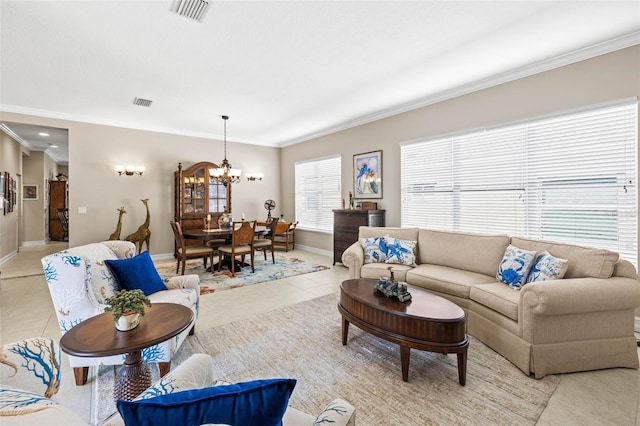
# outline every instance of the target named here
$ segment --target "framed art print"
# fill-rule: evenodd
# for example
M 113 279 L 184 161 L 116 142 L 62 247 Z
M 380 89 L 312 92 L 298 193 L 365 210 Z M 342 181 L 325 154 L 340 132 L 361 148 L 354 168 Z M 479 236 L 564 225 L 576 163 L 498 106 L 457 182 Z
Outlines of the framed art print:
M 30 185 L 27 184 L 23 185 L 23 199 L 26 200 L 38 200 L 38 186 L 36 185 Z
M 354 198 L 382 198 L 382 150 L 353 155 L 354 191 Z

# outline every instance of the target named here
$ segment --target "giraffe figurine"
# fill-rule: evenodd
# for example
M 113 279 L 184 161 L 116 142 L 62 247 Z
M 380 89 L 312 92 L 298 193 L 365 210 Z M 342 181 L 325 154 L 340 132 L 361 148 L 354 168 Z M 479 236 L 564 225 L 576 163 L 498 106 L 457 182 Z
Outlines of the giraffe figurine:
M 150 218 L 150 214 L 148 206 L 148 199 L 141 199 L 142 203 L 145 205 L 146 211 L 146 219 L 144 223 L 133 233 L 126 237 L 123 240 L 132 242 L 136 245 L 138 254 L 141 252 L 143 243 L 146 243 L 147 251 L 149 251 L 150 243 L 149 245 L 150 237 L 151 233 L 149 229 Z
M 127 213 L 123 205 L 122 207 L 116 210 L 119 212 L 119 218 L 117 224 L 116 230 L 109 236 L 108 240 L 118 240 L 120 239 L 122 224 L 122 220 L 123 214 Z

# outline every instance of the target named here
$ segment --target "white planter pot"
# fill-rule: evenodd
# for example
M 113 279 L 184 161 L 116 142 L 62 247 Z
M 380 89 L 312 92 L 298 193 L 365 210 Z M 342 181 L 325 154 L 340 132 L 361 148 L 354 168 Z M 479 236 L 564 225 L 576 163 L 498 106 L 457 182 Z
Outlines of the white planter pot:
M 140 319 L 140 314 L 136 312 L 128 314 L 122 315 L 115 323 L 116 329 L 120 331 L 128 331 L 133 329 L 139 325 Z

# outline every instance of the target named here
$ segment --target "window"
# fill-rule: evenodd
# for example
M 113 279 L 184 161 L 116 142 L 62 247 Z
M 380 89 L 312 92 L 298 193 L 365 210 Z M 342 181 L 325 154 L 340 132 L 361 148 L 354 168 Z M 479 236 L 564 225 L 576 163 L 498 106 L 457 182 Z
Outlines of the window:
M 341 208 L 341 156 L 327 158 L 302 162 L 295 164 L 295 213 L 299 228 L 321 231 L 332 232 L 333 228 L 333 209 Z
M 557 241 L 610 249 L 619 252 L 622 258 L 637 264 L 637 189 L 636 180 L 637 158 L 637 101 L 587 111 L 446 137 L 401 144 L 401 222 L 403 226 L 419 226 L 437 229 L 510 234 L 545 240 Z

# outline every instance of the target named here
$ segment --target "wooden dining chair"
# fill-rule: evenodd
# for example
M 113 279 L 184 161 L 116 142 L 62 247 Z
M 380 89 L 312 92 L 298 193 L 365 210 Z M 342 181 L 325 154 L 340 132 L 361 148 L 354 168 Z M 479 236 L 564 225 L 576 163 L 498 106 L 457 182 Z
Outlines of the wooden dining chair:
M 240 222 L 234 222 L 231 239 L 231 244 L 218 247 L 218 250 L 220 257 L 218 265 L 218 270 L 220 271 L 225 257 L 229 257 L 232 277 L 235 277 L 235 260 L 239 255 L 243 260 L 246 255 L 250 255 L 252 272 L 255 272 L 254 263 L 254 248 L 253 243 L 255 231 L 256 221 L 244 221 Z
M 295 249 L 295 230 L 297 226 L 298 222 L 297 221 L 288 224 L 284 227 L 279 226 L 278 232 L 274 235 L 274 245 L 279 246 L 284 246 L 287 253 L 289 249 Z M 284 225 L 281 222 L 280 225 Z
M 267 260 L 267 251 L 271 250 L 272 257 L 272 261 L 275 265 L 274 244 L 274 235 L 275 235 L 278 223 L 279 218 L 270 218 L 266 224 L 268 230 L 266 235 L 264 235 L 264 238 L 255 238 L 253 243 L 255 251 L 262 251 L 264 254 L 264 259 Z
M 181 226 L 178 222 L 170 222 L 173 231 L 176 243 L 177 262 L 176 273 L 180 270 L 180 263 L 182 263 L 182 270 L 181 275 L 184 275 L 186 262 L 187 259 L 202 258 L 205 271 L 207 267 L 207 258 L 211 259 L 209 264 L 213 265 L 213 258 L 216 250 L 212 247 L 204 244 L 196 245 L 186 245 Z

